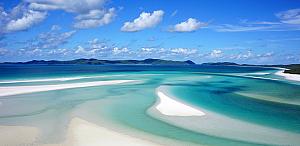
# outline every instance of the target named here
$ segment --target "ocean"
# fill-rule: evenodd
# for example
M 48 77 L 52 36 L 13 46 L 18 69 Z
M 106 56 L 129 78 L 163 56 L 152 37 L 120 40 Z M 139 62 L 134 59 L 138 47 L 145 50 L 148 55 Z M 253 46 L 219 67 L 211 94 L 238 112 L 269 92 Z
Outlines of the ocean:
M 280 70 L 274 68 L 227 66 L 191 65 L 180 66 L 144 65 L 0 65 L 0 114 L 0 126 L 15 126 L 36 127 L 40 133 L 34 141 L 26 142 L 21 144 L 33 144 L 37 145 L 50 144 L 59 144 L 65 142 L 71 120 L 75 118 L 80 118 L 113 131 L 160 145 L 231 146 L 285 145 L 296 146 L 300 144 L 300 82 L 288 80 L 280 76 L 274 75 Z M 202 115 L 189 115 L 190 108 L 204 114 Z M 11 145 L 18 145 L 7 142 L 5 143 Z M 166 97 L 161 97 L 159 93 Z M 162 109 L 157 108 L 160 105 Z

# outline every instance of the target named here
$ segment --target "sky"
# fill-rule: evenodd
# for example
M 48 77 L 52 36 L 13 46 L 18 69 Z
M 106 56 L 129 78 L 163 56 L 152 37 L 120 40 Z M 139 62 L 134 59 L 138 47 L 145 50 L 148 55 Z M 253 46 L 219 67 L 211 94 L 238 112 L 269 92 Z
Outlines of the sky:
M 128 59 L 139 59 L 153 58 L 173 60 L 191 60 L 197 63 L 210 62 L 230 62 L 256 64 L 281 64 L 300 63 L 300 0 L 187 0 L 183 1 L 177 0 L 0 0 L 0 62 L 13 61 L 46 60 L 66 60 L 84 58 L 109 59 L 113 60 Z

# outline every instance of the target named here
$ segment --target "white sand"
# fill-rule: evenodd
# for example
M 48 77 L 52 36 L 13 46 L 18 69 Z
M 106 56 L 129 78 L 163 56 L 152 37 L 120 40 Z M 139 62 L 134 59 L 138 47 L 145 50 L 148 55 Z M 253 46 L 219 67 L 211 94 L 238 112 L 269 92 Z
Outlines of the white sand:
M 122 146 L 120 145 L 127 146 L 152 146 L 157 145 L 151 142 L 136 138 L 123 134 L 101 127 L 78 118 L 74 118 L 71 123 L 69 129 L 70 127 L 70 130 L 68 136 L 73 142 L 74 146 Z
M 83 79 L 96 78 L 107 77 L 105 76 L 80 76 L 76 77 L 70 77 L 66 78 L 68 77 L 62 78 L 54 78 L 38 79 L 22 80 L 4 80 L 0 81 L 0 84 L 15 83 L 22 83 L 37 82 L 42 82 L 57 81 L 65 81 L 76 80 Z
M 69 124 L 67 133 L 65 141 L 61 143 L 55 144 L 42 144 L 36 140 L 38 140 L 39 133 L 38 129 L 34 127 L 20 126 L 0 126 L 0 145 L 14 146 L 29 145 L 52 146 L 161 146 L 152 142 L 116 132 L 106 128 L 102 127 L 79 118 L 73 118 Z
M 276 71 L 275 75 L 282 76 L 286 79 L 288 80 L 299 81 L 300 81 L 300 75 L 298 74 L 294 74 L 284 73 L 284 70 L 282 70 L 277 72 Z
M 159 96 L 160 100 L 158 104 L 156 105 L 156 109 L 162 113 L 162 114 L 170 116 L 201 116 L 205 115 L 205 113 L 197 109 L 182 103 L 175 100 L 167 96 L 163 93 L 161 91 L 157 90 L 157 95 Z
M 158 144 L 152 143 L 152 142 L 140 139 L 116 132 L 111 130 L 97 125 L 81 119 L 79 118 L 73 118 L 70 124 L 69 125 L 69 129 L 67 134 L 67 138 L 63 145 L 70 146 L 158 146 Z
M 0 126 L 0 145 L 7 146 L 14 146 L 29 145 L 33 144 L 37 137 L 39 133 L 38 129 L 34 127 L 20 126 Z
M 91 82 L 75 83 L 63 84 L 49 85 L 45 85 L 27 86 L 12 86 L 0 87 L 0 97 L 2 96 L 6 96 L 22 94 L 29 93 L 47 91 L 56 90 L 67 89 L 83 87 L 99 86 L 106 85 L 111 85 L 125 83 L 133 82 L 135 80 L 111 80 L 109 81 L 97 81 Z

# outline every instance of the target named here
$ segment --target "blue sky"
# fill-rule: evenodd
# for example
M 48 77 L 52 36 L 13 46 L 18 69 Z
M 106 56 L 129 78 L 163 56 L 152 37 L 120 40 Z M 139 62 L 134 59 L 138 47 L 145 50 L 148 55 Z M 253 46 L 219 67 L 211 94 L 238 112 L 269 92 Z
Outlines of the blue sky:
M 300 62 L 300 0 L 236 0 L 232 1 L 222 0 L 189 0 L 185 1 L 155 0 L 134 0 L 130 1 L 120 0 L 23 0 L 0 0 L 0 61 L 25 61 L 34 59 L 59 60 L 66 60 L 80 58 L 115 59 L 135 59 L 156 58 L 178 60 L 192 60 L 198 63 L 206 62 L 229 61 L 240 63 L 263 64 L 284 64 Z

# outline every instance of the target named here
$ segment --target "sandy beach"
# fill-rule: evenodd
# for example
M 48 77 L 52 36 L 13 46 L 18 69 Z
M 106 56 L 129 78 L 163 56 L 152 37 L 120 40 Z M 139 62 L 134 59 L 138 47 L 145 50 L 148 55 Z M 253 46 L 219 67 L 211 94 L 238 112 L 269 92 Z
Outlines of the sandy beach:
M 21 126 L 0 126 L 0 140 L 2 145 L 14 146 L 25 145 L 53 146 L 122 146 L 120 145 L 127 146 L 161 146 L 152 142 L 122 134 L 106 128 L 97 125 L 76 117 L 73 118 L 69 124 L 67 133 L 66 134 L 66 138 L 63 143 L 47 144 L 42 144 L 37 141 L 39 132 L 37 128 L 33 127 Z
M 104 127 L 102 127 L 84 120 L 79 118 L 73 118 L 70 124 L 69 125 L 66 142 L 65 141 L 64 145 L 69 146 L 69 145 L 76 146 L 122 146 L 120 145 L 127 146 L 158 146 L 160 145 L 151 142 L 133 137 L 113 131 Z
M 0 126 L 0 139 L 1 145 L 5 146 L 30 145 L 34 143 L 38 137 L 39 131 L 38 129 L 34 127 L 24 126 Z
M 300 75 L 296 74 L 295 74 L 284 73 L 284 71 L 285 69 L 282 70 L 277 72 L 276 71 L 275 75 L 281 76 L 288 80 L 296 81 L 300 81 Z
M 159 98 L 159 102 L 156 106 L 156 109 L 162 113 L 162 114 L 170 116 L 204 116 L 205 114 L 205 113 L 197 109 L 190 106 L 186 105 L 171 98 L 167 96 L 162 92 L 158 90 L 156 92 Z
M 91 82 L 75 83 L 65 84 L 47 85 L 28 86 L 12 86 L 0 87 L 0 97 L 2 96 L 6 96 L 22 94 L 29 93 L 46 91 L 57 90 L 67 89 L 83 87 L 101 86 L 104 85 L 113 85 L 117 84 L 133 82 L 135 80 L 112 80 L 108 81 L 97 81 Z

